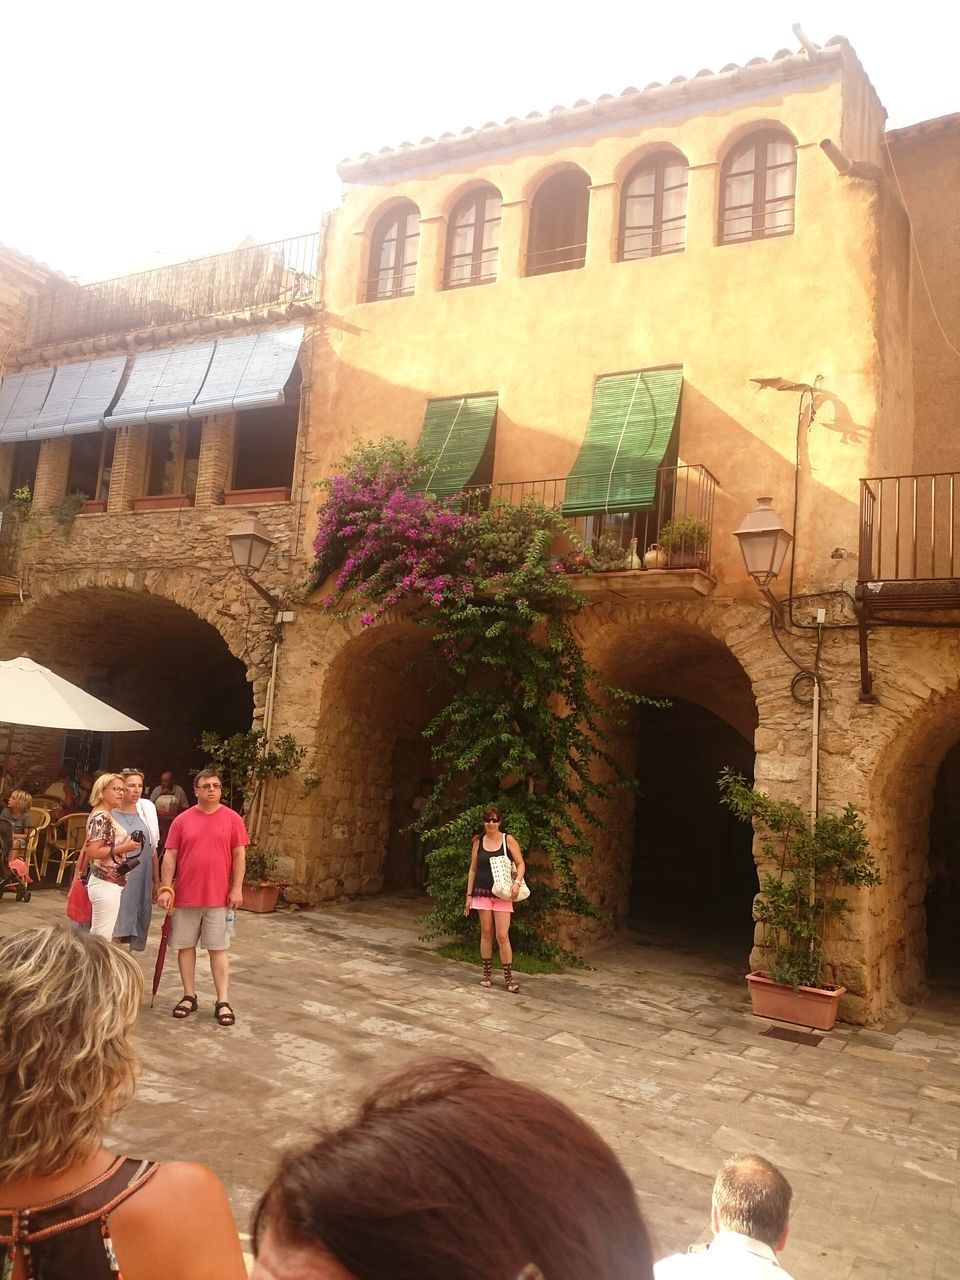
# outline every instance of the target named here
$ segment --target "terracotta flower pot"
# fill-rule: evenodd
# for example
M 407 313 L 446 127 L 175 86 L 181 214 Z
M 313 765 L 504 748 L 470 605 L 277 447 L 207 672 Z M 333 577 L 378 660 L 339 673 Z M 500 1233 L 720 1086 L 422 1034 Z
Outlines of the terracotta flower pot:
M 241 906 L 242 910 L 258 913 L 267 913 L 275 911 L 280 893 L 283 887 L 282 883 L 274 882 L 264 882 L 257 884 L 244 883 L 242 890 L 243 896 Z
M 841 986 L 831 988 L 793 987 L 775 982 L 762 974 L 756 972 L 746 975 L 754 1015 L 825 1031 L 830 1030 L 836 1022 L 840 999 L 846 993 L 846 988 Z

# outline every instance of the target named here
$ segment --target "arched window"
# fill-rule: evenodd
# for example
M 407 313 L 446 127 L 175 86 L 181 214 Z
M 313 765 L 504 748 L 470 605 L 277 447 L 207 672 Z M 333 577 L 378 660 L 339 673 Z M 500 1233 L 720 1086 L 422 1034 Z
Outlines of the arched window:
M 491 282 L 496 279 L 502 197 L 493 187 L 483 187 L 472 191 L 456 204 L 450 219 L 444 277 L 444 287 L 448 289 Z
M 685 158 L 675 152 L 666 151 L 648 157 L 633 170 L 624 186 L 621 207 L 619 259 L 628 260 L 682 251 L 685 245 L 685 225 L 687 196 L 688 166 Z
M 369 301 L 412 295 L 415 287 L 419 234 L 419 211 L 415 205 L 409 203 L 391 209 L 377 224 L 372 238 L 369 276 L 366 283 L 365 298 Z
M 585 260 L 590 179 L 581 169 L 558 172 L 544 182 L 533 199 L 526 265 L 526 275 L 535 275 L 582 268 Z
M 795 142 L 780 130 L 764 130 L 749 135 L 727 155 L 722 168 L 722 192 L 719 225 L 719 243 L 727 243 L 792 234 L 795 219 L 796 153 Z

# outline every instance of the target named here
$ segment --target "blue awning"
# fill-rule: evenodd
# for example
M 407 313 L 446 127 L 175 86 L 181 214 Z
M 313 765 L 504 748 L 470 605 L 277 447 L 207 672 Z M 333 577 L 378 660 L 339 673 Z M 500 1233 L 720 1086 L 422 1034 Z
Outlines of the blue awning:
M 54 375 L 53 367 L 5 376 L 0 387 L 0 443 L 10 443 L 24 441 L 30 437 L 31 429 L 43 407 Z
M 212 340 L 203 343 L 179 346 L 137 354 L 126 385 L 114 410 L 105 420 L 106 427 L 173 421 L 185 418 L 200 391 L 208 371 L 216 343 Z
M 58 367 L 44 405 L 29 432 L 29 439 L 44 439 L 70 434 L 90 433 L 101 428 L 108 408 L 115 395 L 127 361 L 126 355 L 118 355 L 91 362 L 82 362 Z
M 274 330 L 219 339 L 202 388 L 188 414 L 194 418 L 220 413 L 282 404 L 284 400 L 284 387 L 293 369 L 303 338 L 303 324 L 281 330 Z

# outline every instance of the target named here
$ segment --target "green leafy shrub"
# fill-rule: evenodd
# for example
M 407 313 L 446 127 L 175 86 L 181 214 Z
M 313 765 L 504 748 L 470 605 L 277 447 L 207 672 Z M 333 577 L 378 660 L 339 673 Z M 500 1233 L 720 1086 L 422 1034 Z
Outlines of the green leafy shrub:
M 771 957 L 769 977 L 790 986 L 821 986 L 824 968 L 823 946 L 828 924 L 840 922 L 849 911 L 843 888 L 874 887 L 882 883 L 869 847 L 863 823 L 853 805 L 847 805 L 841 814 L 821 814 L 811 826 L 803 811 L 791 801 L 777 801 L 747 785 L 743 776 L 726 767 L 718 779 L 722 803 L 743 821 L 750 821 L 759 835 L 764 857 L 776 865 L 776 871 L 764 871 L 754 909 L 755 918 L 764 925 L 764 948 Z

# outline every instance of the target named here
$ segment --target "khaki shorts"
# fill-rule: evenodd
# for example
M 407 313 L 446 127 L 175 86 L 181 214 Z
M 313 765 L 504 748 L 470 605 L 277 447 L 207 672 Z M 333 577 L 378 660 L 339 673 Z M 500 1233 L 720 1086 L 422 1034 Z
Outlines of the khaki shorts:
M 219 907 L 180 907 L 174 909 L 170 945 L 175 950 L 194 948 L 199 943 L 202 948 L 209 951 L 228 950 L 230 945 L 230 937 L 226 928 L 227 906 Z

